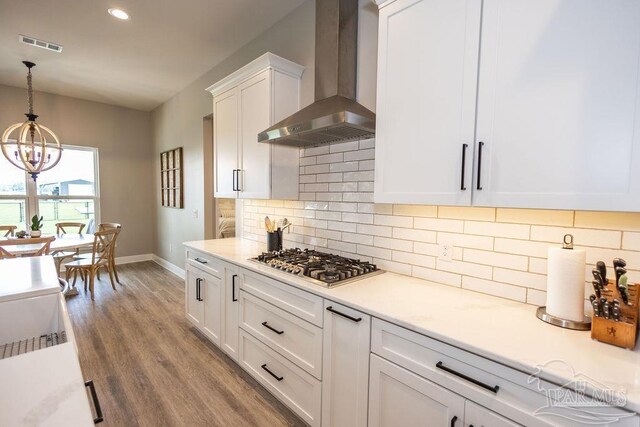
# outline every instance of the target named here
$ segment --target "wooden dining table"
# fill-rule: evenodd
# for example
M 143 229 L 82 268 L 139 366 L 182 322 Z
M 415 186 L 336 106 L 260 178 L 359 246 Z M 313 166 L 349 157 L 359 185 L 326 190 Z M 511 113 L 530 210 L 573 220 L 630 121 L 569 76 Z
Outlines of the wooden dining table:
M 79 234 L 67 233 L 69 234 L 41 235 L 45 237 L 55 236 L 55 240 L 51 242 L 49 251 L 50 255 L 54 255 L 60 252 L 70 252 L 85 249 L 91 249 L 94 242 L 94 234 Z M 7 252 L 19 256 L 31 254 L 41 248 L 42 244 L 33 244 L 35 245 L 6 246 L 4 247 Z M 78 292 L 75 286 L 68 286 L 64 293 L 68 296 L 78 295 Z M 2 237 L 0 240 L 18 240 L 14 237 Z

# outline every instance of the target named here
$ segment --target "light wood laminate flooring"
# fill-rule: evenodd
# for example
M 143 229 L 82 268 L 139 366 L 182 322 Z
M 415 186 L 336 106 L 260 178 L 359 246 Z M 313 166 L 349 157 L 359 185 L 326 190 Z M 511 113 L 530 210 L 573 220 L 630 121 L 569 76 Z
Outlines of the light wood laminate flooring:
M 280 426 L 305 425 L 302 421 L 280 403 L 221 351 L 191 326 L 184 315 L 184 281 L 152 261 L 117 266 L 122 285 L 116 284 L 117 290 L 112 290 L 107 274 L 101 274 L 102 280 L 95 282 L 95 301 L 91 301 L 89 293 L 82 290 L 82 283 L 77 284 L 81 294 L 68 299 L 67 304 L 77 340 L 81 365 L 85 378 L 94 380 L 105 419 L 104 425 L 115 426 L 198 426 Z

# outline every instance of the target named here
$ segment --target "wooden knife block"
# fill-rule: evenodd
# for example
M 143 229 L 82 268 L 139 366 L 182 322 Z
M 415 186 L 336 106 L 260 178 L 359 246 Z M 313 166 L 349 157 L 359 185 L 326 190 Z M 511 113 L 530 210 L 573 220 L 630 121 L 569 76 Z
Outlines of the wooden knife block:
M 614 281 L 609 280 L 606 288 L 602 290 L 602 297 L 606 297 L 610 304 L 616 299 L 620 300 L 621 316 L 621 321 L 617 322 L 612 319 L 606 319 L 603 317 L 592 317 L 591 338 L 603 342 L 617 346 L 634 350 L 636 343 L 638 328 L 638 305 L 639 299 L 638 284 L 630 284 L 628 290 L 630 305 L 624 304 L 620 293 L 616 287 Z

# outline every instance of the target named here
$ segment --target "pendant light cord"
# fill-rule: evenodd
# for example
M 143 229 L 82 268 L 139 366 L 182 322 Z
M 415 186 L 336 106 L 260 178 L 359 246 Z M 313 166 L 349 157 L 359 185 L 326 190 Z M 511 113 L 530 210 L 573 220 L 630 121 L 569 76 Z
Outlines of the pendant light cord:
M 32 78 L 31 69 L 29 66 L 29 69 L 27 77 L 28 94 L 28 98 L 29 114 L 33 116 L 33 99 L 32 82 Z

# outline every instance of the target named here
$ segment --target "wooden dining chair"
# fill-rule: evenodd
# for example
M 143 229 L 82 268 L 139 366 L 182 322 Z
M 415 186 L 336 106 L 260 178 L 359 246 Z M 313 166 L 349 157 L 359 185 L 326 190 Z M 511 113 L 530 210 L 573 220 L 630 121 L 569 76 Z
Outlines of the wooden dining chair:
M 60 222 L 55 224 L 56 228 L 56 234 L 82 234 L 85 224 L 81 222 Z M 80 254 L 79 249 L 69 251 L 57 251 L 52 254 L 56 265 L 56 271 L 60 272 L 60 268 L 63 261 L 67 258 L 72 258 Z
M 121 224 L 117 223 L 103 223 L 99 224 L 99 231 L 108 230 L 116 230 L 117 232 L 115 239 L 114 247 L 110 261 L 110 265 L 115 277 L 117 283 L 121 284 L 116 267 L 115 260 L 115 252 L 117 245 L 117 239 L 122 228 Z M 89 259 L 92 255 L 87 253 L 88 254 L 82 254 L 73 259 Z M 100 272 L 98 270 L 97 276 L 100 280 Z
M 4 237 L 13 237 L 17 228 L 17 226 L 13 225 L 0 225 L 0 233 L 5 232 Z
M 66 279 L 68 282 L 73 274 L 74 278 L 73 284 L 74 286 L 79 273 L 84 280 L 84 287 L 86 292 L 88 282 L 92 300 L 94 300 L 94 282 L 99 269 L 103 268 L 108 271 L 111 284 L 115 291 L 114 276 L 111 261 L 116 240 L 119 230 L 115 229 L 97 231 L 94 235 L 91 258 L 89 259 L 78 259 L 65 264 L 66 272 Z
M 50 236 L 50 237 L 16 239 L 0 240 L 0 259 L 15 258 L 22 256 L 40 256 L 49 254 L 51 242 L 55 241 L 55 236 Z M 15 254 L 5 248 L 9 247 L 14 247 L 23 246 L 25 245 L 42 245 L 37 249 L 30 251 L 26 254 Z

